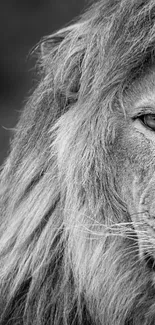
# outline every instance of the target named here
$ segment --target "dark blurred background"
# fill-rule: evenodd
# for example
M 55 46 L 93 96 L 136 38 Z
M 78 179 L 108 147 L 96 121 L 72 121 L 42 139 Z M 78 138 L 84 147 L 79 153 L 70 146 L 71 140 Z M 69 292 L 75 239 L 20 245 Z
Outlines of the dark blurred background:
M 9 141 L 11 133 L 9 129 L 13 128 L 16 124 L 20 111 L 29 95 L 30 89 L 34 88 L 36 81 L 36 77 L 34 68 L 35 64 L 35 59 L 27 56 L 29 53 L 33 46 L 39 41 L 42 36 L 50 34 L 54 31 L 64 26 L 82 12 L 88 3 L 88 0 L 0 0 L 0 166 L 7 155 L 9 145 Z

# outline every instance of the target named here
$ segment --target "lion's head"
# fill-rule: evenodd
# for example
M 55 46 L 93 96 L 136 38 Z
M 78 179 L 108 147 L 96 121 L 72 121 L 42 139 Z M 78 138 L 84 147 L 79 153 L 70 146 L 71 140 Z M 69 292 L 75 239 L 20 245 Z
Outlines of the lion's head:
M 73 324 L 118 325 L 155 325 L 155 143 L 155 4 L 154 0 L 101 0 L 93 5 L 77 22 L 42 40 L 38 47 L 39 55 L 40 82 L 22 113 L 13 138 L 10 153 L 1 171 L 0 204 L 0 325 L 69 325 Z

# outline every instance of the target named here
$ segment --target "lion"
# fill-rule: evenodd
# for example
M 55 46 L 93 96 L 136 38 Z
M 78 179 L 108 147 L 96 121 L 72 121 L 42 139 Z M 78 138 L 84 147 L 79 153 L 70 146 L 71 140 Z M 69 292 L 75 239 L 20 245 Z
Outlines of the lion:
M 39 81 L 37 86 L 20 115 L 19 121 L 14 131 L 8 156 L 1 169 L 0 180 L 0 325 L 155 325 L 155 135 L 155 0 L 101 0 L 94 3 L 76 20 L 70 25 L 41 40 L 34 51 L 38 56 Z

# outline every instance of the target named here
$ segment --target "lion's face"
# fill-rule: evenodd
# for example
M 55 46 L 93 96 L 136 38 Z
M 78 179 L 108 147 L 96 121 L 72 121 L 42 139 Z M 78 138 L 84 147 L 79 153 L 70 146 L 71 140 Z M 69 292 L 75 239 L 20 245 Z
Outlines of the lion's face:
M 131 90 L 127 93 L 124 106 L 126 111 L 126 117 L 118 119 L 115 143 L 116 155 L 117 174 L 120 184 L 120 189 L 121 195 L 126 203 L 132 221 L 138 237 L 139 249 L 139 254 L 142 259 L 147 256 L 155 258 L 155 234 L 154 230 L 155 224 L 155 145 L 155 72 L 149 74 L 133 85 Z

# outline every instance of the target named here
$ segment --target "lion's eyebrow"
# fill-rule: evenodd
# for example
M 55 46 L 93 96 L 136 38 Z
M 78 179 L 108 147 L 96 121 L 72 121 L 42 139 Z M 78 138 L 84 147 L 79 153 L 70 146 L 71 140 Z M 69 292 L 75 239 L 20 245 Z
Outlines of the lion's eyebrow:
M 129 115 L 132 115 L 140 113 L 140 112 L 149 113 L 155 114 L 155 87 L 153 91 L 153 89 L 147 90 L 143 88 L 143 89 L 131 92 L 129 96 L 125 99 L 125 109 Z
M 146 94 L 146 95 L 144 94 L 140 100 L 135 102 L 133 106 L 134 111 L 140 110 L 145 112 L 146 111 L 150 112 L 151 113 L 155 113 L 155 94 L 152 94 L 152 98 L 150 95 Z
M 154 103 L 150 103 L 149 101 L 142 102 L 144 101 L 139 101 L 139 102 L 127 109 L 128 113 L 129 116 L 132 117 L 136 117 L 137 115 L 148 114 L 155 114 L 155 101 Z
M 144 88 L 143 85 L 139 89 L 139 96 L 137 96 L 137 100 L 135 102 L 135 108 L 143 107 L 145 108 L 149 108 L 153 110 L 155 110 L 155 82 L 153 86 L 151 82 L 149 83 L 148 81 L 145 85 L 145 79 L 144 81 Z
M 148 99 L 145 97 L 146 98 L 141 98 L 138 100 L 137 98 L 133 98 L 126 101 L 124 106 L 128 116 L 132 117 L 137 115 L 140 114 L 144 114 L 142 113 L 149 114 L 155 114 L 155 99 L 153 100 Z
M 136 102 L 135 103 L 134 108 L 137 109 L 141 108 L 148 109 L 152 111 L 154 111 L 155 109 L 155 100 L 150 100 L 149 98 L 147 99 L 148 98 L 143 99 L 142 97 L 142 99 Z

